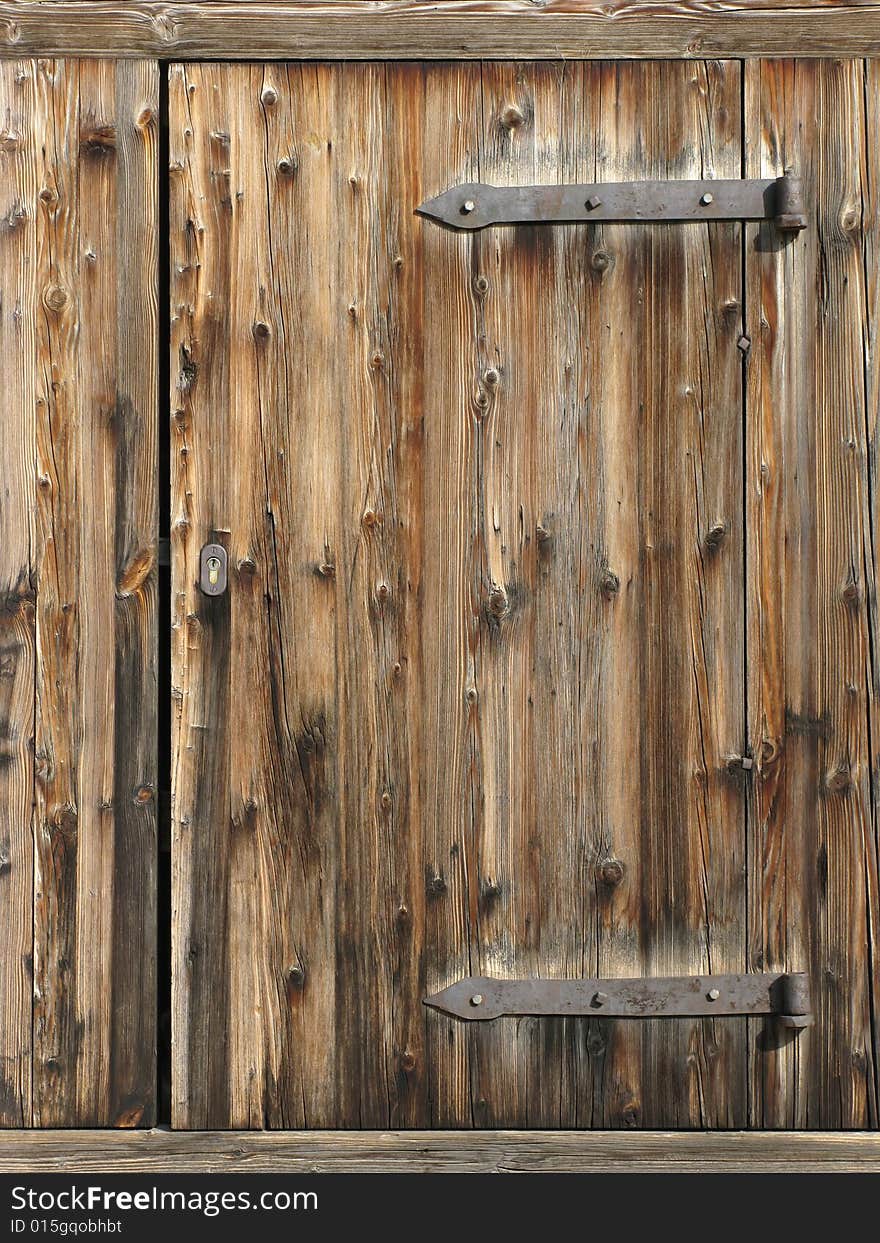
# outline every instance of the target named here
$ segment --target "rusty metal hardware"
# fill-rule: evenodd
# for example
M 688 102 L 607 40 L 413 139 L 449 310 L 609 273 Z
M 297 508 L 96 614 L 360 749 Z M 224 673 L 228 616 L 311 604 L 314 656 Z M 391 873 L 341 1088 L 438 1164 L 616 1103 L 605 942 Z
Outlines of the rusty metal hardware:
M 213 597 L 222 595 L 225 591 L 227 586 L 228 558 L 226 550 L 221 544 L 209 543 L 202 547 L 200 554 L 200 564 L 199 587 L 204 594 Z
M 583 1016 L 629 1018 L 670 1017 L 773 1016 L 784 1027 L 801 1028 L 813 1023 L 809 979 L 805 973 L 752 973 L 661 978 L 612 979 L 494 979 L 483 977 L 466 977 L 424 1000 L 425 1005 L 456 1018 L 467 1020 L 489 1020 L 504 1016 Z
M 590 221 L 675 222 L 726 220 L 773 220 L 780 231 L 798 232 L 807 225 L 800 179 L 787 170 L 784 176 L 773 179 L 651 181 L 597 184 L 496 187 L 488 184 L 470 183 L 454 187 L 419 205 L 417 213 L 452 228 L 471 231 L 504 224 L 552 224 Z

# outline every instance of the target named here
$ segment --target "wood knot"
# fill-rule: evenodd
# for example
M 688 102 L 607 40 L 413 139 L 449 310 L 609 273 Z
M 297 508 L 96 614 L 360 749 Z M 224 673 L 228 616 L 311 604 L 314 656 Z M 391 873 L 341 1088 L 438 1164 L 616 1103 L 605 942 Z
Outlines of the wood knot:
M 466 692 L 466 701 L 470 706 L 474 706 L 478 701 L 478 693 L 475 687 L 469 687 Z
M 620 578 L 609 567 L 605 566 L 600 570 L 599 579 L 599 589 L 602 596 L 607 600 L 613 599 L 618 594 L 620 587 Z
M 270 326 L 266 322 L 261 320 L 254 321 L 252 330 L 255 339 L 265 341 L 271 334 Z
M 409 1073 L 413 1071 L 417 1064 L 415 1055 L 410 1050 L 404 1050 L 400 1056 L 399 1063 L 402 1072 Z
M 16 201 L 10 207 L 3 220 L 4 227 L 9 231 L 15 231 L 27 218 L 27 210 L 20 202 Z
M 622 881 L 624 877 L 625 871 L 623 864 L 617 859 L 608 859 L 600 867 L 600 878 L 603 884 L 611 888 L 618 886 Z
M 502 124 L 506 129 L 511 130 L 517 129 L 524 124 L 526 117 L 522 109 L 517 104 L 510 104 L 502 111 L 500 119 Z
M 83 156 L 101 158 L 114 154 L 116 146 L 116 128 L 111 124 L 97 124 L 81 131 L 80 144 L 80 151 Z
M 611 254 L 604 250 L 600 249 L 594 251 L 590 259 L 590 265 L 593 270 L 598 273 L 603 273 L 611 267 L 613 262 L 613 258 Z
M 780 756 L 781 750 L 779 742 L 777 739 L 765 736 L 761 741 L 760 756 L 762 769 L 766 769 L 776 763 Z
M 136 120 L 136 125 L 141 129 L 149 129 L 155 126 L 157 119 L 156 113 L 153 108 L 146 106 L 140 112 Z
M 707 549 L 712 550 L 716 550 L 722 543 L 726 534 L 726 525 L 721 521 L 714 523 L 704 538 L 704 543 Z
M 411 922 L 411 917 L 409 909 L 406 904 L 401 902 L 398 907 L 395 918 L 397 924 L 401 927 L 407 927 Z
M 295 175 L 297 171 L 297 162 L 291 157 L 282 157 L 277 164 L 277 171 L 280 176 L 285 177 L 291 177 Z
M 270 85 L 266 85 L 261 92 L 261 103 L 267 107 L 271 107 L 277 102 L 278 96 L 276 89 Z
M 849 792 L 852 787 L 852 777 L 850 768 L 845 763 L 837 766 L 834 770 L 826 774 L 825 781 L 825 787 L 828 792 L 834 794 L 843 794 Z
M 297 964 L 289 968 L 287 974 L 287 985 L 288 995 L 302 992 L 305 986 L 305 972 L 301 965 Z
M 383 353 L 377 350 L 372 355 L 370 361 L 370 366 L 372 370 L 377 371 L 383 370 L 385 365 L 385 358 Z
M 484 275 L 478 275 L 473 282 L 475 291 L 481 296 L 486 294 L 489 289 L 489 279 Z
M 384 790 L 381 795 L 380 802 L 383 811 L 387 812 L 391 809 L 393 800 L 389 790 Z
M 315 571 L 318 576 L 325 579 L 331 579 L 335 577 L 336 571 L 335 564 L 325 560 L 316 565 Z
M 154 786 L 147 784 L 141 784 L 134 790 L 133 799 L 135 806 L 144 806 L 148 805 L 153 801 L 155 793 Z
M 426 893 L 429 899 L 436 899 L 444 896 L 447 892 L 448 887 L 445 879 L 441 874 L 429 873 L 426 882 Z
M 76 835 L 78 820 L 78 814 L 76 809 L 72 804 L 66 803 L 55 807 L 52 814 L 51 823 L 61 836 L 72 839 Z
M 4 129 L 0 131 L 0 152 L 9 153 L 13 153 L 18 150 L 21 144 L 21 134 L 16 131 L 8 129 Z
M 364 511 L 361 521 L 363 528 L 368 531 L 378 526 L 381 526 L 383 521 L 383 515 L 369 508 Z
M 377 585 L 375 591 L 375 595 L 377 603 L 381 607 L 385 606 L 389 601 L 391 593 L 389 584 L 384 581 L 380 581 Z
M 852 574 L 841 588 L 840 594 L 841 600 L 850 608 L 855 609 L 861 604 L 861 590 L 858 582 Z
M 492 907 L 501 897 L 503 892 L 501 883 L 499 881 L 486 878 L 480 885 L 480 899 L 482 904 L 486 907 Z
M 38 196 L 40 202 L 47 206 L 54 207 L 58 202 L 58 194 L 54 187 L 45 186 L 40 189 Z
M 138 551 L 124 566 L 117 580 L 116 592 L 117 598 L 129 598 L 140 592 L 149 579 L 157 560 L 155 548 L 145 548 Z
M 59 313 L 64 307 L 68 300 L 68 295 L 66 290 L 60 285 L 54 284 L 48 286 L 44 292 L 43 303 L 46 309 L 54 313 Z
M 509 601 L 507 593 L 501 586 L 495 586 L 490 590 L 488 598 L 488 610 L 490 615 L 494 618 L 499 619 L 505 616 L 509 611 Z
M 484 383 L 490 388 L 494 388 L 500 382 L 500 374 L 498 370 L 494 368 L 488 368 L 484 375 Z

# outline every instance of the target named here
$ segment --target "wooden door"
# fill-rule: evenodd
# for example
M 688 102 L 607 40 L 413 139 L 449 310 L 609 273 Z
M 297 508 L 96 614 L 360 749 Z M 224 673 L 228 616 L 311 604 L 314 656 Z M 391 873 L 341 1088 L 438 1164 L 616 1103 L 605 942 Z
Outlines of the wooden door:
M 1 394 L 3 459 L 0 489 L 0 928 L 0 1126 L 137 1126 L 155 1121 L 156 1042 L 157 454 L 158 67 L 151 61 L 48 60 L 0 61 L 0 165 L 3 193 L 0 227 L 0 329 L 4 374 Z
M 182 1127 L 704 1127 L 865 1125 L 877 1122 L 871 942 L 878 915 L 872 784 L 873 589 L 866 437 L 873 438 L 873 373 L 859 361 L 874 318 L 867 211 L 876 123 L 861 64 L 800 67 L 733 62 L 179 65 L 170 70 L 170 190 L 173 632 L 173 1124 Z M 449 231 L 412 214 L 418 203 L 464 180 L 502 184 L 776 175 L 791 161 L 804 168 L 812 228 L 784 247 L 769 226 L 620 224 Z M 468 1025 L 423 1007 L 423 997 L 465 976 L 644 976 L 766 970 L 810 970 L 821 1024 L 785 1038 L 757 1020 L 506 1019 Z M 210 540 L 228 549 L 229 590 L 211 599 L 197 588 L 200 548 Z M 866 154 L 841 177 L 843 134 L 865 132 Z

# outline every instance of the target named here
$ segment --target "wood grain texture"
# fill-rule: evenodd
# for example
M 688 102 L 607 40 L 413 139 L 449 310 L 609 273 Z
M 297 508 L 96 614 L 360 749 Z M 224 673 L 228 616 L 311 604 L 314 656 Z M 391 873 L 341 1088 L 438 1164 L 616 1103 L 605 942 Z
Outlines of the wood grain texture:
M 32 988 L 5 975 L 4 1099 L 15 1098 L 4 1120 L 21 1125 L 135 1125 L 153 1122 L 155 1019 L 156 511 L 156 199 L 157 71 L 150 62 L 17 62 L 2 64 L 8 197 L 3 234 L 3 331 L 17 339 L 15 380 L 4 388 L 4 420 L 13 468 L 4 478 L 5 627 L 11 692 L 4 729 L 11 762 L 5 766 L 3 810 L 12 830 L 11 870 L 4 876 L 13 949 L 3 971 L 32 973 Z
M 355 59 L 479 59 L 489 56 L 517 59 L 696 58 L 861 55 L 880 55 L 880 5 L 869 0 L 849 4 L 826 0 L 813 4 L 788 0 L 685 0 L 656 3 L 652 0 L 541 0 L 339 0 L 224 0 L 194 0 L 174 3 L 158 0 L 4 0 L 0 5 L 0 46 L 12 54 L 234 59 L 298 58 Z
M 768 1127 L 875 1127 L 879 1124 L 876 943 L 878 923 L 876 577 L 876 229 L 878 125 L 875 66 L 854 60 L 818 63 L 782 62 L 748 66 L 746 98 L 747 174 L 754 176 L 793 165 L 804 179 L 809 229 L 784 245 L 766 227 L 749 226 L 747 315 L 754 344 L 748 364 L 748 682 L 750 737 L 758 760 L 750 809 L 749 967 L 801 969 L 811 972 L 817 1025 L 800 1040 L 768 1050 L 757 1033 L 752 1043 L 751 1123 Z
M 744 788 L 727 763 L 744 743 L 739 226 L 496 230 L 469 237 L 414 218 L 415 204 L 460 179 L 557 180 L 592 175 L 601 161 L 627 176 L 735 174 L 739 161 L 739 66 L 484 65 L 176 66 L 171 72 L 174 641 L 175 1124 L 179 1126 L 411 1126 L 736 1125 L 746 1119 L 745 1032 L 738 1022 L 634 1025 L 523 1019 L 470 1027 L 421 1008 L 422 997 L 469 973 L 579 975 L 740 970 L 744 959 Z M 227 542 L 233 568 L 229 593 L 211 602 L 196 589 L 198 550 L 208 538 Z M 638 120 L 646 96 L 658 121 Z
M 55 1131 L 20 1134 L 0 1133 L 0 1174 L 68 1173 L 160 1173 L 273 1174 L 350 1173 L 487 1173 L 492 1174 L 571 1173 L 880 1173 L 880 1136 L 862 1133 L 734 1132 L 509 1131 L 309 1132 L 180 1132 L 134 1130 L 130 1131 Z

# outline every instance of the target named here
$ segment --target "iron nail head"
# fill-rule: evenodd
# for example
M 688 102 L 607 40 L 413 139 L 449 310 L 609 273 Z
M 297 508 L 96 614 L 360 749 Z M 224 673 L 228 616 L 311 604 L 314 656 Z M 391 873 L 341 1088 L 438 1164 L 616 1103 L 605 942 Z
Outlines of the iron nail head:
M 586 201 L 587 209 L 594 210 L 601 205 L 601 200 L 599 196 L 594 194 L 589 197 Z
M 705 206 L 709 205 L 714 201 L 714 197 L 712 193 L 707 191 L 703 193 L 700 199 L 700 203 Z
M 475 209 L 475 201 L 471 199 L 466 199 L 461 207 L 462 214 L 471 214 Z
M 598 1007 L 603 1005 L 607 1000 L 607 994 L 601 991 L 594 992 L 592 999 L 592 1004 Z
M 484 997 L 480 994 L 474 994 L 470 999 L 470 1004 L 473 1006 L 479 1006 L 483 1003 Z
M 707 999 L 713 1002 L 718 1000 L 720 996 L 720 990 L 716 988 L 711 988 L 707 993 Z

